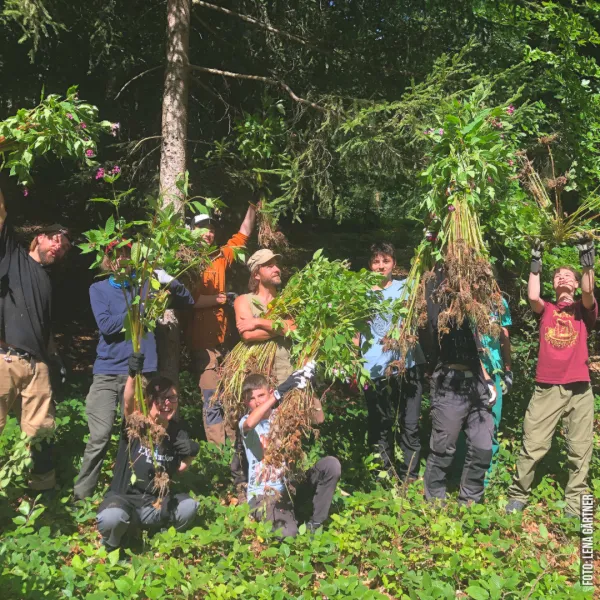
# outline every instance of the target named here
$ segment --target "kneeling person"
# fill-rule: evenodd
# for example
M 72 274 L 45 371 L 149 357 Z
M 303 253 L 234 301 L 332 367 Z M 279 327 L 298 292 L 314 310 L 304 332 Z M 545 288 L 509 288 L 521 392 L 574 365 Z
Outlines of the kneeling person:
M 98 509 L 97 522 L 105 547 L 110 551 L 120 546 L 123 536 L 132 526 L 151 529 L 173 524 L 179 531 L 189 526 L 196 515 L 197 502 L 187 494 L 168 495 L 159 502 L 159 494 L 155 487 L 154 480 L 157 466 L 161 467 L 171 478 L 176 472 L 185 470 L 199 450 L 197 442 L 191 440 L 187 432 L 174 417 L 178 402 L 177 392 L 174 383 L 166 377 L 158 376 L 152 378 L 145 387 L 145 400 L 147 404 L 149 417 L 152 422 L 165 428 L 166 434 L 160 444 L 154 446 L 154 458 L 150 448 L 143 444 L 139 438 L 129 437 L 124 421 L 111 487 Z M 134 411 L 134 375 L 143 369 L 143 354 L 133 354 L 129 362 L 129 374 L 124 393 L 124 412 L 127 419 Z
M 309 363 L 304 369 L 295 372 L 282 384 L 276 390 L 270 389 L 266 378 L 259 374 L 250 375 L 245 379 L 242 389 L 243 398 L 251 412 L 240 420 L 239 426 L 249 465 L 248 500 L 255 520 L 272 521 L 274 530 L 282 529 L 282 537 L 295 536 L 299 532 L 293 504 L 281 470 L 263 464 L 263 458 L 271 425 L 271 419 L 281 398 L 289 391 L 295 388 L 302 389 L 313 374 L 314 365 Z M 306 527 L 313 533 L 327 519 L 337 483 L 341 475 L 341 467 L 337 458 L 329 456 L 318 461 L 306 474 L 306 482 L 314 491 L 312 516 Z M 315 398 L 313 422 L 317 424 L 324 422 L 320 401 Z

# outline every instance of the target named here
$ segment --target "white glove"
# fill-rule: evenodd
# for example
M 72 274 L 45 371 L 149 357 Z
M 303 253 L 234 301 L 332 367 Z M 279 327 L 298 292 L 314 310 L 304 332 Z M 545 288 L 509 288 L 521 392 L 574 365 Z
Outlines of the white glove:
M 489 381 L 485 383 L 487 383 L 488 389 L 490 396 L 488 403 L 489 406 L 493 406 L 496 402 L 497 396 L 497 391 L 495 386 L 493 382 Z
M 154 272 L 155 275 L 160 284 L 169 285 L 174 279 L 174 277 L 170 276 L 165 270 L 161 269 L 156 269 Z
M 315 365 L 314 361 L 311 361 L 302 368 L 292 373 L 274 392 L 275 397 L 279 400 L 289 391 L 293 389 L 304 389 L 307 385 L 314 375 Z

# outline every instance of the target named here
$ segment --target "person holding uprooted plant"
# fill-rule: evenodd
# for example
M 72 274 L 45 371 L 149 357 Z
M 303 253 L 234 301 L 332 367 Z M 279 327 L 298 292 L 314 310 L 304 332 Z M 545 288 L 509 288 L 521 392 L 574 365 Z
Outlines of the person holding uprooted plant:
M 595 253 L 593 237 L 581 234 L 574 238 L 584 275 L 569 266 L 558 267 L 553 273 L 553 287 L 556 299 L 555 303 L 542 300 L 540 277 L 542 262 L 542 245 L 537 240 L 533 248 L 530 274 L 528 284 L 528 298 L 532 310 L 540 316 L 540 342 L 534 394 L 527 409 L 523 425 L 523 444 L 517 463 L 515 478 L 508 491 L 510 499 L 506 508 L 507 512 L 523 511 L 532 487 L 536 466 L 549 450 L 556 427 L 561 417 L 565 425 L 569 468 L 569 477 L 565 492 L 566 505 L 565 516 L 580 519 L 582 494 L 588 493 L 587 479 L 593 447 L 594 397 L 590 381 L 587 339 L 597 320 L 598 306 L 594 296 L 594 275 Z M 575 300 L 575 294 L 580 287 L 582 292 L 581 300 Z
M 369 371 L 372 382 L 364 392 L 368 411 L 368 440 L 370 446 L 375 446 L 382 459 L 384 467 L 393 475 L 397 473 L 402 480 L 414 481 L 419 477 L 420 451 L 419 423 L 422 397 L 425 358 L 419 344 L 406 357 L 400 357 L 392 351 L 383 351 L 383 339 L 391 327 L 391 315 L 383 309 L 370 322 L 371 344 L 363 354 L 365 361 L 365 369 Z M 397 300 L 401 295 L 404 285 L 403 281 L 393 279 L 393 270 L 396 265 L 395 250 L 392 244 L 388 243 L 372 244 L 369 265 L 372 271 L 381 274 L 382 280 L 380 284 L 372 289 L 380 291 L 383 300 Z M 401 376 L 389 376 L 388 369 L 393 367 L 392 362 L 403 358 L 405 370 Z M 394 468 L 394 440 L 396 436 L 403 459 L 396 472 Z M 395 431 L 400 424 L 401 431 Z
M 136 410 L 135 391 L 135 376 L 144 372 L 144 354 L 134 352 L 128 360 L 129 371 L 124 392 L 124 420 L 113 479 L 109 490 L 98 509 L 97 524 L 107 551 L 111 551 L 122 546 L 125 535 L 140 527 L 151 530 L 172 525 L 180 530 L 188 528 L 194 520 L 197 510 L 197 502 L 187 494 L 170 495 L 165 489 L 172 477 L 187 468 L 199 451 L 199 444 L 192 440 L 181 422 L 174 419 L 179 399 L 175 384 L 168 378 L 161 376 L 152 377 L 145 386 L 144 399 L 147 409 L 147 418 Z
M 92 284 L 89 291 L 92 310 L 99 330 L 97 353 L 93 368 L 93 381 L 86 399 L 86 412 L 90 436 L 85 449 L 82 465 L 74 487 L 74 499 L 79 500 L 92 496 L 96 487 L 104 458 L 107 452 L 117 411 L 122 409 L 123 395 L 128 375 L 128 359 L 133 351 L 132 342 L 125 337 L 124 328 L 128 307 L 138 292 L 130 287 L 129 280 L 119 282 L 115 276 L 130 257 L 131 244 L 123 240 L 114 242 L 107 248 L 101 269 L 110 274 L 108 278 Z M 171 307 L 192 309 L 195 301 L 185 286 L 162 270 L 156 270 L 155 276 L 159 283 L 169 287 Z M 141 342 L 141 350 L 146 357 L 144 372 L 148 375 L 157 372 L 157 354 L 155 338 L 153 332 L 146 332 Z
M 290 342 L 284 338 L 285 333 L 294 327 L 293 321 L 284 321 L 284 329 L 275 329 L 272 320 L 263 317 L 270 302 L 275 298 L 282 283 L 279 262 L 281 255 L 273 253 L 270 249 L 260 249 L 248 258 L 247 265 L 250 271 L 250 277 L 248 287 L 250 293 L 239 296 L 235 301 L 234 306 L 237 327 L 242 341 L 246 344 L 253 344 L 273 340 L 277 342 L 277 347 L 271 375 L 277 383 L 283 383 L 293 372 L 290 354 Z M 248 480 L 246 472 L 247 467 L 244 463 L 244 451 L 242 443 L 238 436 L 236 440 L 234 457 L 231 468 L 235 484 L 239 494 L 246 485 Z
M 432 428 L 429 453 L 424 478 L 424 489 L 427 500 L 445 500 L 447 483 L 456 449 L 456 443 L 462 429 L 466 433 L 467 453 L 461 478 L 458 498 L 459 503 L 482 502 L 484 493 L 484 481 L 491 462 L 494 423 L 491 408 L 497 398 L 494 383 L 482 364 L 482 349 L 479 337 L 466 317 L 461 325 L 451 320 L 440 332 L 439 320 L 440 314 L 447 309 L 439 299 L 437 292 L 447 279 L 445 269 L 438 265 L 434 270 L 435 277 L 428 280 L 425 293 L 427 304 L 427 325 L 419 338 L 433 373 L 431 377 L 431 406 Z
M 278 439 L 270 436 L 272 418 L 286 393 L 294 389 L 304 389 L 314 374 L 315 362 L 310 362 L 302 369 L 296 371 L 274 390 L 269 386 L 266 376 L 259 374 L 250 374 L 244 381 L 242 388 L 243 399 L 250 411 L 238 423 L 249 465 L 248 500 L 253 516 L 256 520 L 272 522 L 274 531 L 281 530 L 281 537 L 295 537 L 299 531 L 294 509 L 294 504 L 289 492 L 289 488 L 281 470 L 265 464 L 263 458 L 269 444 L 278 444 Z M 304 484 L 313 495 L 313 510 L 311 518 L 307 524 L 307 531 L 314 533 L 328 517 L 334 493 L 341 474 L 341 466 L 337 458 L 328 456 L 319 460 L 306 474 Z M 321 424 L 324 419 L 321 402 L 313 396 L 313 424 Z

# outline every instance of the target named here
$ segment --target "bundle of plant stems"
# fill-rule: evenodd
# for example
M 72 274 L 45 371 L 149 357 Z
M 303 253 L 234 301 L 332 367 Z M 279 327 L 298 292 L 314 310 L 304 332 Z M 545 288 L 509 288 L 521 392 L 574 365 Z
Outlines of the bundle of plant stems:
M 546 136 L 538 140 L 547 147 L 551 172 L 552 176 L 544 181 L 525 152 L 518 153 L 518 160 L 521 167 L 519 178 L 523 186 L 534 198 L 540 210 L 541 223 L 536 236 L 549 246 L 558 246 L 568 242 L 579 234 L 583 233 L 598 239 L 598 228 L 594 226 L 600 215 L 600 197 L 594 192 L 581 201 L 578 206 L 572 213 L 568 214 L 563 210 L 562 195 L 563 190 L 568 189 L 571 171 L 557 177 L 551 147 L 556 138 L 555 136 Z
M 47 154 L 53 154 L 59 158 L 68 157 L 90 167 L 96 165 L 97 143 L 101 133 L 117 134 L 120 124 L 107 121 L 98 121 L 98 108 L 80 100 L 77 95 L 77 86 L 71 86 L 63 100 L 55 93 L 42 98 L 39 105 L 29 110 L 21 109 L 14 115 L 0 122 L 0 154 L 2 158 L 1 168 L 10 168 L 10 174 L 17 176 L 21 185 L 26 186 L 31 184 L 31 170 L 37 157 Z
M 285 335 L 292 341 L 291 355 L 294 368 L 299 369 L 312 359 L 316 362 L 318 375 L 326 381 L 342 381 L 355 376 L 362 385 L 370 379 L 355 342 L 356 333 L 368 334 L 368 323 L 379 304 L 380 297 L 371 288 L 381 282 L 380 276 L 364 269 L 358 272 L 351 271 L 348 261 L 328 261 L 319 249 L 305 267 L 292 276 L 285 288 L 268 306 L 265 317 L 274 321 L 276 327 L 283 327 L 283 320 L 293 320 L 296 328 Z M 303 458 L 302 441 L 312 430 L 314 388 L 310 387 L 301 391 L 292 391 L 286 395 L 272 420 L 270 440 L 265 452 L 264 460 L 271 465 L 291 470 L 300 465 Z M 248 345 L 240 342 L 224 362 L 218 392 L 214 395 L 222 401 L 230 423 L 236 426 L 245 409 L 241 399 L 241 385 L 246 375 L 257 371 L 270 376 L 275 354 L 276 341 Z
M 161 200 L 150 202 L 151 210 L 147 219 L 127 222 L 119 216 L 119 205 L 132 191 L 117 193 L 114 189 L 114 185 L 121 175 L 117 174 L 104 174 L 104 181 L 113 185 L 114 199 L 95 199 L 113 204 L 116 216 L 110 216 L 104 227 L 84 232 L 87 242 L 79 246 L 83 254 L 95 252 L 97 257 L 90 267 L 94 269 L 108 262 L 108 271 L 120 286 L 127 306 L 127 314 L 124 325 L 126 339 L 131 340 L 133 353 L 140 352 L 143 336 L 155 329 L 157 320 L 165 313 L 170 297 L 170 291 L 158 281 L 155 270 L 164 269 L 176 278 L 193 268 L 200 269 L 208 263 L 209 248 L 203 248 L 200 237 L 202 232 L 187 229 L 179 213 L 172 203 L 161 206 Z M 144 383 L 142 375 L 138 373 L 135 377 L 135 410 L 127 419 L 127 430 L 129 439 L 139 439 L 141 444 L 151 449 L 155 470 L 154 488 L 158 495 L 157 508 L 169 490 L 169 476 L 156 462 L 154 448 L 162 443 L 166 434 L 166 428 L 150 419 L 144 395 Z M 182 246 L 193 250 L 193 259 L 184 263 L 180 260 Z M 196 210 L 206 211 L 199 203 L 185 200 L 185 204 Z M 131 246 L 129 259 L 122 255 L 122 249 Z M 187 195 L 187 177 L 182 184 L 182 191 Z

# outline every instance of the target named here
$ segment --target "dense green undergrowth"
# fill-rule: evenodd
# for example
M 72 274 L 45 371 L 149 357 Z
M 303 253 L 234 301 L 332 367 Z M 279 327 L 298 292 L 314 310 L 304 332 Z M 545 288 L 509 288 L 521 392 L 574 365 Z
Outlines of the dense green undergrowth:
M 331 518 L 324 529 L 312 537 L 302 530 L 297 539 L 280 542 L 265 527 L 249 519 L 247 505 L 236 505 L 231 495 L 228 466 L 232 449 L 219 450 L 203 442 L 191 470 L 177 483 L 180 489 L 192 490 L 200 505 L 196 527 L 182 534 L 171 529 L 149 538 L 145 535 L 135 541 L 124 557 L 104 551 L 94 526 L 95 508 L 109 482 L 117 437 L 104 468 L 98 494 L 89 502 L 69 503 L 72 484 L 83 452 L 86 429 L 83 401 L 88 381 L 72 386 L 68 399 L 59 405 L 56 455 L 62 488 L 55 501 L 47 508 L 25 495 L 23 474 L 13 473 L 4 498 L 0 497 L 0 587 L 2 599 L 69 598 L 103 599 L 206 598 L 454 598 L 495 599 L 506 598 L 592 598 L 592 591 L 579 588 L 579 536 L 573 525 L 562 517 L 566 462 L 563 439 L 559 436 L 539 470 L 540 483 L 525 514 L 507 516 L 503 509 L 519 443 L 520 425 L 530 390 L 522 375 L 514 393 L 506 398 L 501 450 L 484 505 L 460 508 L 452 498 L 445 507 L 427 505 L 422 497 L 422 481 L 405 487 L 380 477 L 376 462 L 366 447 L 365 410 L 361 398 L 330 400 L 328 418 L 310 456 L 333 454 L 341 459 L 344 473 L 334 500 Z M 11 419 L 0 442 L 0 466 L 6 463 L 21 436 L 15 420 Z M 201 431 L 201 408 L 192 401 L 182 410 L 193 431 Z M 600 500 L 600 462 L 594 456 L 590 481 Z M 422 442 L 427 449 L 428 407 L 424 402 Z M 311 507 L 306 503 L 299 512 L 307 518 Z M 531 359 L 523 356 L 522 366 L 530 366 Z

